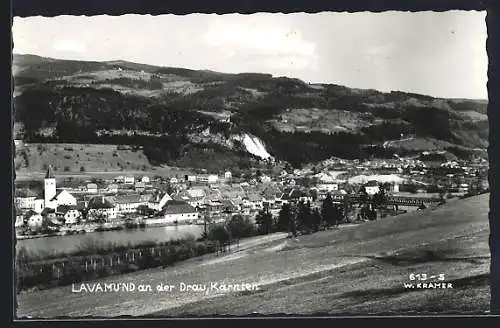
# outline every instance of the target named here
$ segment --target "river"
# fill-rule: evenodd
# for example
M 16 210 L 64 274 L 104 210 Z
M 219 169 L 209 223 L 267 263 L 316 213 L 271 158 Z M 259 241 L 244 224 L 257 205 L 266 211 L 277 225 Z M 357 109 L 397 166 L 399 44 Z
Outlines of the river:
M 114 243 L 118 245 L 136 244 L 149 241 L 162 242 L 187 236 L 192 235 L 196 238 L 200 236 L 203 230 L 203 226 L 197 225 L 180 226 L 150 227 L 129 230 L 110 231 L 96 232 L 76 235 L 58 236 L 18 240 L 16 247 L 16 252 L 23 248 L 35 255 L 44 255 L 65 252 L 75 251 L 83 247 L 90 245 L 106 245 L 110 243 Z

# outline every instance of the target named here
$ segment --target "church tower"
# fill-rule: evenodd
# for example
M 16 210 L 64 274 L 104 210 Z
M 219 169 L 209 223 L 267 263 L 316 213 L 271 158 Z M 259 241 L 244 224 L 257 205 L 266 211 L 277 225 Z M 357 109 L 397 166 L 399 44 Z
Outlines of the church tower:
M 44 181 L 44 193 L 45 207 L 47 207 L 52 208 L 51 199 L 55 197 L 56 195 L 56 180 L 51 165 L 49 165 L 46 174 Z

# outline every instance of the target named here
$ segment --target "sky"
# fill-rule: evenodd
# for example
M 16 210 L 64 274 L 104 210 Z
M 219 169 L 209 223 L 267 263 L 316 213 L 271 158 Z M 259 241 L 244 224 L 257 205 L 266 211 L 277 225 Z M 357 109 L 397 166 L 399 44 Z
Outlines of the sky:
M 310 83 L 332 83 L 358 88 L 385 91 L 395 90 L 425 94 L 437 97 L 487 99 L 487 69 L 486 36 L 485 11 L 411 12 L 392 12 L 378 13 L 363 12 L 357 13 L 280 14 L 260 13 L 250 15 L 230 14 L 226 15 L 206 14 L 175 15 L 71 16 L 14 18 L 13 29 L 14 54 L 32 54 L 52 58 L 95 61 L 124 60 L 152 65 L 211 70 L 230 73 L 255 72 L 298 78 Z

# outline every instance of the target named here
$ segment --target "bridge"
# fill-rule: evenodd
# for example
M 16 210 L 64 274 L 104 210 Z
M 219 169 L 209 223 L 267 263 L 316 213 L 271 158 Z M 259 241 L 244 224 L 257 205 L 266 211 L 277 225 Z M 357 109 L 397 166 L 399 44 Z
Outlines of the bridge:
M 415 197 L 387 195 L 384 204 L 390 206 L 413 206 L 417 207 L 422 205 L 439 204 L 442 200 L 438 198 L 422 197 Z M 372 199 L 364 197 L 360 195 L 333 195 L 332 198 L 335 203 L 345 203 L 343 202 L 362 204 L 367 204 L 372 203 Z

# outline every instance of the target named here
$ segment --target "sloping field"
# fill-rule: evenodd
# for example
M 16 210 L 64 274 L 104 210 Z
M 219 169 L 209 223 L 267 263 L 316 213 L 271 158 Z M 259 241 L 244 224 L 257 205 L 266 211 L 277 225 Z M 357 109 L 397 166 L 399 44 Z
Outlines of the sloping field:
M 59 173 L 70 172 L 117 171 L 139 171 L 150 170 L 152 166 L 149 163 L 147 158 L 141 150 L 134 151 L 129 147 L 123 146 L 121 147 L 114 145 L 78 144 L 32 144 L 16 147 L 16 156 L 14 160 L 17 173 L 37 171 L 41 172 L 45 171 L 48 165 L 53 165 Z
M 489 271 L 488 226 L 487 215 L 489 194 L 450 203 L 433 211 L 415 212 L 393 218 L 318 233 L 294 239 L 274 238 L 251 243 L 237 253 L 229 254 L 225 260 L 215 261 L 213 256 L 184 262 L 172 268 L 151 270 L 102 280 L 101 282 L 131 282 L 137 284 L 149 284 L 153 286 L 152 292 L 74 293 L 70 286 L 18 295 L 18 316 L 25 317 L 145 315 L 165 316 L 226 314 L 243 315 L 252 313 L 273 314 L 281 313 L 296 314 L 349 314 L 431 312 L 482 312 L 488 310 L 489 290 L 487 275 Z M 182 292 L 177 288 L 169 292 L 157 292 L 154 287 L 160 283 L 178 286 L 182 284 L 241 283 L 256 284 L 259 289 L 245 292 L 227 292 L 216 290 Z M 454 289 L 405 289 L 403 284 L 411 282 L 408 277 L 410 273 L 433 275 L 445 274 L 445 282 L 453 285 Z

